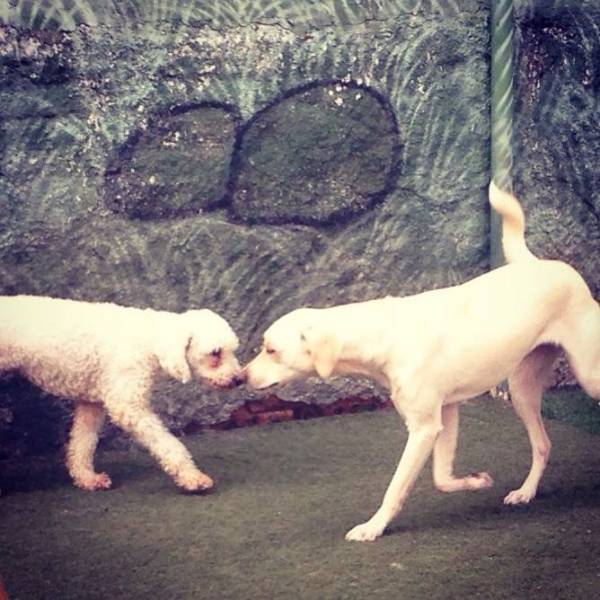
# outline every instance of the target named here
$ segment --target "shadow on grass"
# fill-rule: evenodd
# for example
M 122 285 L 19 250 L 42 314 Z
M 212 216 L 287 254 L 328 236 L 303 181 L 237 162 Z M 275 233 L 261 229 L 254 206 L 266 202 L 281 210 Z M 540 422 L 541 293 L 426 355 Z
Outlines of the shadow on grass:
M 411 509 L 410 525 L 392 524 L 386 531 L 386 536 L 400 535 L 414 530 L 435 532 L 437 530 L 447 532 L 454 530 L 464 531 L 468 527 L 485 528 L 495 528 L 508 520 L 513 525 L 533 521 L 538 521 L 543 518 L 551 519 L 567 514 L 570 509 L 600 509 L 600 483 L 591 483 L 587 486 L 578 485 L 561 489 L 548 490 L 540 493 L 529 504 L 512 506 L 504 505 L 500 496 L 492 500 L 481 498 L 481 502 L 476 506 L 461 507 L 455 510 L 442 505 L 443 499 L 436 503 L 435 510 L 428 509 L 422 510 L 417 514 Z M 476 497 L 479 492 L 472 492 Z

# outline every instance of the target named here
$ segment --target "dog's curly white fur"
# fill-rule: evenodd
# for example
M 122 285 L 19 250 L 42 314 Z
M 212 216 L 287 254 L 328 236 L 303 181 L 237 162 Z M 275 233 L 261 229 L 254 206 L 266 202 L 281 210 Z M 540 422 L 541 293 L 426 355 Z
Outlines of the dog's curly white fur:
M 161 373 L 185 383 L 195 377 L 217 387 L 227 387 L 241 382 L 239 365 L 234 353 L 238 345 L 238 339 L 226 321 L 211 310 L 191 310 L 181 314 L 122 306 L 108 303 L 92 303 L 36 296 L 2 296 L 0 300 L 0 371 L 16 370 L 47 392 L 75 402 L 74 419 L 67 450 L 67 466 L 75 484 L 86 490 L 108 489 L 112 483 L 107 473 L 96 473 L 92 464 L 99 431 L 107 412 L 113 422 L 132 435 L 149 450 L 178 485 L 188 491 L 206 490 L 213 486 L 212 479 L 198 469 L 184 445 L 168 431 L 150 406 L 150 391 L 154 378 Z
M 399 511 L 429 455 L 433 452 L 433 478 L 438 489 L 447 492 L 487 488 L 493 481 L 486 472 L 456 478 L 453 468 L 458 429 L 458 402 L 481 394 L 508 377 L 514 408 L 526 426 L 532 449 L 532 467 L 522 486 L 506 495 L 505 504 L 527 503 L 534 497 L 549 456 L 550 444 L 540 414 L 541 396 L 561 345 L 581 386 L 594 398 L 600 398 L 600 309 L 580 275 L 564 262 L 539 260 L 527 248 L 524 237 L 524 216 L 517 199 L 491 185 L 490 201 L 503 218 L 503 247 L 509 264 L 460 285 L 403 298 L 387 298 L 323 309 L 300 309 L 283 316 L 265 331 L 262 351 L 245 369 L 250 385 L 260 389 L 314 373 L 325 379 L 334 373 L 365 374 L 389 387 L 394 405 L 405 420 L 409 433 L 405 450 L 379 509 L 370 520 L 350 530 L 346 537 L 350 540 L 375 540 Z

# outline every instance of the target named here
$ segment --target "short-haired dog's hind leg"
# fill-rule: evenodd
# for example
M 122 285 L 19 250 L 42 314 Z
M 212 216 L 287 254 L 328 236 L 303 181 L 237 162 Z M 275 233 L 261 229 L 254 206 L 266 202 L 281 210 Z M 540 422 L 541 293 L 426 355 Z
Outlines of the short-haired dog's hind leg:
M 504 499 L 504 504 L 515 504 L 528 503 L 536 494 L 539 482 L 549 459 L 551 444 L 542 421 L 541 410 L 542 394 L 549 381 L 554 363 L 560 352 L 558 347 L 551 345 L 543 345 L 534 349 L 530 354 L 526 356 L 509 379 L 509 387 L 514 408 L 525 426 L 530 440 L 532 455 L 532 462 L 529 474 L 519 489 L 510 492 Z
M 456 451 L 459 423 L 459 405 L 455 403 L 442 406 L 442 418 L 443 428 L 436 440 L 433 451 L 433 477 L 436 488 L 444 492 L 452 492 L 468 490 L 477 490 L 491 487 L 493 483 L 491 476 L 486 472 L 474 473 L 461 477 L 456 477 L 453 472 L 453 465 Z

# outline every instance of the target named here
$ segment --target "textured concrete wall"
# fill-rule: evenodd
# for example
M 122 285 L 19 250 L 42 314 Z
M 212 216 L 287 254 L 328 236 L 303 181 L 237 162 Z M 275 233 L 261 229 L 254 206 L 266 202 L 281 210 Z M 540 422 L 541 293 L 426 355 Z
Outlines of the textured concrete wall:
M 229 319 L 243 341 L 242 359 L 250 357 L 268 323 L 300 305 L 322 306 L 391 294 L 405 294 L 459 282 L 484 271 L 488 264 L 488 218 L 485 190 L 489 175 L 489 8 L 486 0 L 322 0 L 235 0 L 214 2 L 61 0 L 8 1 L 0 5 L 0 292 L 45 294 L 174 310 L 207 305 Z M 588 276 L 599 278 L 590 256 L 598 239 L 598 199 L 590 163 L 577 189 L 566 178 L 560 205 L 544 203 L 529 163 L 543 175 L 546 190 L 555 189 L 552 173 L 537 152 L 560 162 L 560 148 L 548 123 L 539 131 L 529 120 L 545 116 L 544 101 L 528 68 L 521 66 L 519 113 L 520 177 L 528 197 L 534 247 L 548 250 L 548 220 Z M 27 451 L 33 439 L 60 441 L 69 414 L 17 378 L 0 383 L 0 436 Z M 241 401 L 257 396 L 248 390 L 217 394 L 199 385 L 157 387 L 153 402 L 174 429 L 225 419 Z M 521 4 L 519 25 L 532 50 L 519 55 L 521 65 L 558 39 L 545 33 L 538 14 L 561 12 L 550 2 Z M 277 391 L 283 397 L 322 402 L 351 394 L 371 394 L 371 383 L 338 379 L 329 384 L 293 385 Z M 577 79 L 583 104 L 597 101 L 598 61 L 589 60 L 593 86 Z M 593 159 L 592 135 L 582 119 L 577 126 L 585 146 L 576 153 Z M 600 48 L 591 25 L 585 35 L 586 51 Z M 583 170 L 575 159 L 567 171 L 578 178 Z M 563 64 L 550 89 L 561 86 Z M 575 57 L 578 45 L 564 47 Z
M 515 3 L 516 44 L 515 49 L 515 87 L 516 91 L 515 118 L 515 188 L 522 198 L 528 222 L 527 237 L 529 245 L 540 256 L 564 260 L 577 267 L 588 283 L 596 297 L 600 297 L 600 171 L 597 166 L 600 148 L 600 4 L 594 0 L 520 0 Z M 556 382 L 570 384 L 575 381 L 565 361 L 561 359 L 557 371 Z
M 522 196 L 528 221 L 528 242 L 537 253 L 546 257 L 566 260 L 578 268 L 592 289 L 596 297 L 600 297 L 600 170 L 598 166 L 600 150 L 600 4 L 595 0 L 518 0 L 515 11 L 517 30 L 516 59 L 516 113 L 515 166 L 516 188 Z

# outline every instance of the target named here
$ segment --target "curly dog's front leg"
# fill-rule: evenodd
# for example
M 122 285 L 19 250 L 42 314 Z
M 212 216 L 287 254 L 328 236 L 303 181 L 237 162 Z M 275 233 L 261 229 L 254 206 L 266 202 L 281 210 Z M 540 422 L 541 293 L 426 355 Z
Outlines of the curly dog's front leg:
M 162 467 L 175 481 L 177 485 L 190 492 L 203 491 L 210 489 L 214 484 L 212 479 L 197 468 L 190 454 L 183 444 L 172 434 L 166 428 L 159 418 L 144 402 L 115 402 L 107 402 L 108 413 L 113 422 L 128 432 L 158 460 Z

